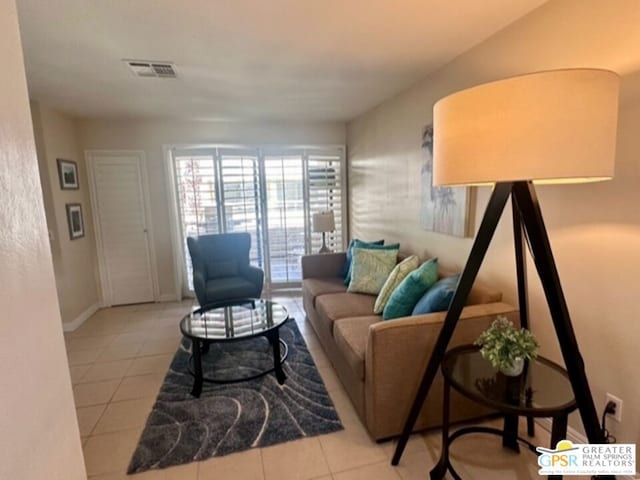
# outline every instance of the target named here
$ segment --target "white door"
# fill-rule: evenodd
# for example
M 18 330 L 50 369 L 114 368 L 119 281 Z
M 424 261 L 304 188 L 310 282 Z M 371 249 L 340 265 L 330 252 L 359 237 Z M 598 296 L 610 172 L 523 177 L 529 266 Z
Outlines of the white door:
M 135 152 L 110 153 L 92 152 L 88 156 L 91 179 L 93 209 L 95 221 L 100 271 L 104 304 L 115 305 L 150 302 L 154 300 L 153 274 L 150 249 L 147 216 L 145 210 L 145 195 L 142 156 Z

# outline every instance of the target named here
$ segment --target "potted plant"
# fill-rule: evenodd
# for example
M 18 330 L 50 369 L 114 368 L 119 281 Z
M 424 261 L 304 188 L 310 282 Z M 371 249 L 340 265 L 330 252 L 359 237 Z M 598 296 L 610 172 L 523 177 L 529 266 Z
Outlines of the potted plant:
M 536 358 L 539 345 L 532 333 L 524 328 L 517 329 L 512 322 L 503 316 L 498 316 L 493 322 L 488 329 L 483 332 L 473 344 L 479 346 L 482 357 L 490 362 L 493 367 L 498 369 L 507 376 L 516 376 L 521 374 L 526 360 Z

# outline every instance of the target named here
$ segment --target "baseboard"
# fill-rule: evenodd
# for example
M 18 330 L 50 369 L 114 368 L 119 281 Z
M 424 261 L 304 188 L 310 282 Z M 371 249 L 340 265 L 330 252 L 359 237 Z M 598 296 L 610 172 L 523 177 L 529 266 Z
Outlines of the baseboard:
M 63 322 L 63 332 L 73 332 L 78 328 L 100 308 L 100 304 L 96 302 L 89 307 L 71 322 Z
M 568 425 L 567 432 L 567 439 L 576 444 L 588 444 L 589 442 L 586 436 L 575 429 L 569 426 Z M 552 420 L 549 418 L 536 418 L 535 421 L 538 425 L 547 431 L 551 433 Z M 623 476 L 621 475 L 617 475 L 616 478 L 622 480 L 635 480 L 640 477 L 627 475 Z
M 176 295 L 174 294 L 163 294 L 158 297 L 156 301 L 159 302 L 173 302 L 182 300 Z
M 568 425 L 567 432 L 567 439 L 574 443 L 580 444 L 584 444 L 589 443 L 587 437 L 575 429 Z M 549 418 L 536 418 L 535 422 L 548 432 L 551 432 L 552 420 Z

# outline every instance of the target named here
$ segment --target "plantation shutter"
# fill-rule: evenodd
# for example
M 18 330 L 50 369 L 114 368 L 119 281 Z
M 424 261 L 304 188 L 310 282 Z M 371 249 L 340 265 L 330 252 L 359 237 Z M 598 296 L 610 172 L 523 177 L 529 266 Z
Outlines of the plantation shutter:
M 184 285 L 192 290 L 192 266 L 186 243 L 187 237 L 209 234 L 246 231 L 252 236 L 250 259 L 252 264 L 265 270 L 266 288 L 299 286 L 302 278 L 299 258 L 306 253 L 317 253 L 323 240 L 321 234 L 312 232 L 312 216 L 315 212 L 332 210 L 337 228 L 326 235 L 327 246 L 334 251 L 343 251 L 345 205 L 344 152 L 342 148 L 269 147 L 265 149 L 224 146 L 211 146 L 177 149 L 172 151 L 176 197 L 185 274 Z
M 178 198 L 178 211 L 182 232 L 185 272 L 184 280 L 191 290 L 193 289 L 192 280 L 192 265 L 187 246 L 187 237 L 195 237 L 206 234 L 216 234 L 221 232 L 221 221 L 218 208 L 217 187 L 217 177 L 214 153 L 199 152 L 195 153 L 183 153 L 177 152 L 174 156 L 174 163 L 176 183 L 176 191 Z
M 291 154 L 275 155 L 265 154 L 264 158 L 269 252 L 270 276 L 271 283 L 289 284 L 301 281 L 300 257 L 306 252 L 306 247 L 304 191 L 304 175 L 302 154 Z
M 333 211 L 336 227 L 335 231 L 326 234 L 326 244 L 331 251 L 343 251 L 343 193 L 342 154 L 338 151 L 318 151 L 310 150 L 307 155 L 307 179 L 309 200 L 308 205 L 308 224 L 311 225 L 311 218 L 314 213 L 322 211 Z M 322 244 L 322 234 L 312 232 L 310 246 L 313 253 L 317 252 Z
M 264 267 L 262 216 L 258 156 L 256 151 L 239 152 L 239 151 L 220 149 L 219 153 L 220 183 L 223 229 L 224 233 L 237 232 L 248 232 L 251 236 L 250 260 L 252 265 L 262 268 Z

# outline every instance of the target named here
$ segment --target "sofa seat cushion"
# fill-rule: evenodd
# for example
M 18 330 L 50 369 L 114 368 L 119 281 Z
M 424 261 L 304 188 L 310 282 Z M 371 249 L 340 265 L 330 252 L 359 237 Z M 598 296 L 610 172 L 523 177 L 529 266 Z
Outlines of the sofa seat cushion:
M 316 309 L 321 316 L 332 322 L 336 320 L 351 317 L 368 316 L 373 315 L 373 308 L 376 297 L 371 295 L 352 293 L 334 293 L 320 296 L 316 298 Z
M 225 299 L 249 297 L 256 295 L 256 285 L 242 277 L 238 276 L 230 276 L 232 277 L 218 278 L 208 280 L 205 287 L 207 299 Z
M 306 303 L 315 307 L 315 301 L 318 296 L 326 294 L 346 292 L 347 288 L 344 284 L 343 279 L 339 277 L 331 277 L 329 278 L 312 278 L 304 279 L 302 283 L 303 287 L 303 296 L 305 297 Z
M 368 332 L 370 325 L 381 321 L 381 316 L 375 315 L 370 316 L 339 319 L 334 324 L 334 337 L 337 348 L 342 354 L 344 359 L 359 379 L 364 380 L 365 376 L 365 354 L 368 337 Z

